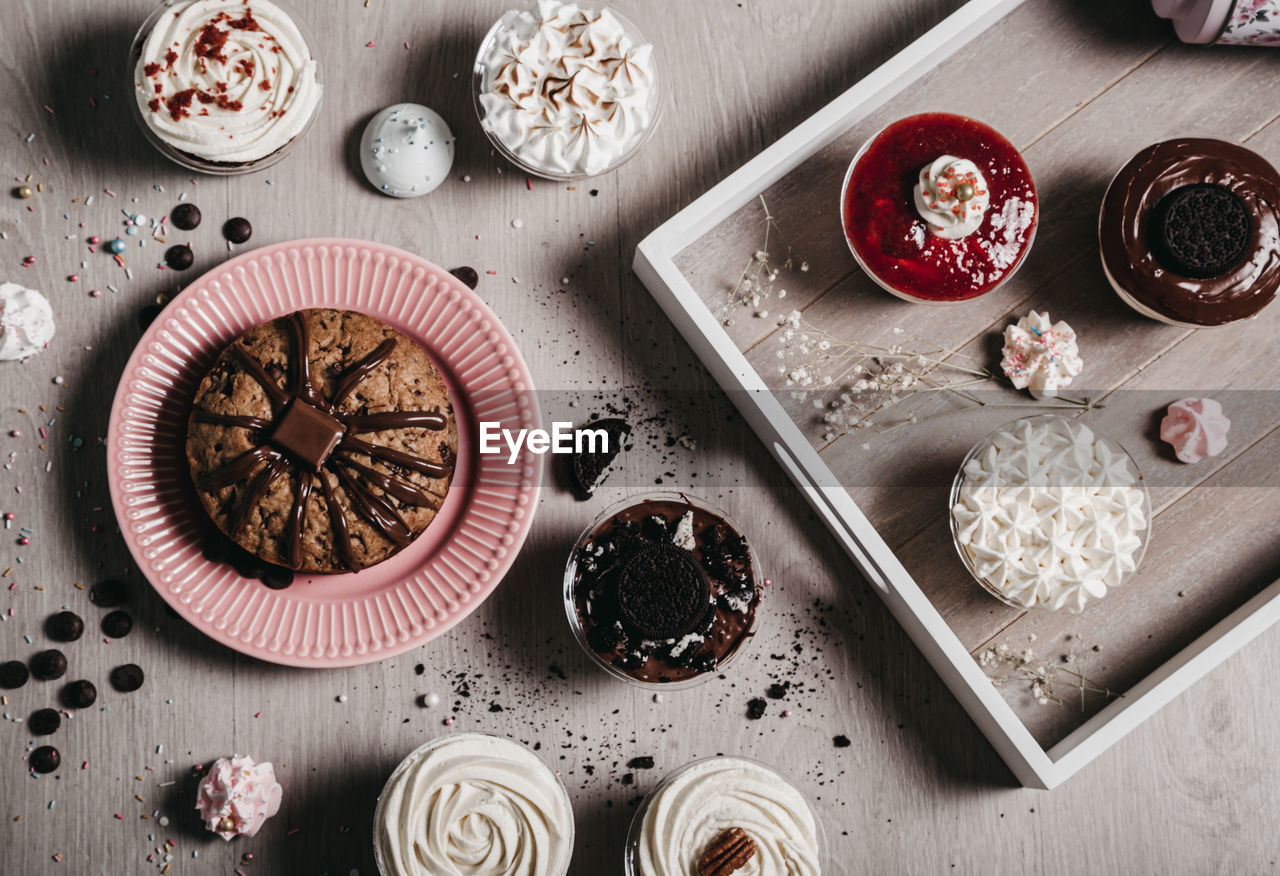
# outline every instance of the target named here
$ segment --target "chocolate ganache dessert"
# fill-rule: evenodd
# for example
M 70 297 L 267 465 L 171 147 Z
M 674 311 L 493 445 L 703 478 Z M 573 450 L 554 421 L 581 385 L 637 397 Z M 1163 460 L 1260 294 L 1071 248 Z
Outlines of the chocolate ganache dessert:
M 751 635 L 761 595 L 752 556 L 745 539 L 723 516 L 689 500 L 652 498 L 611 513 L 582 538 L 572 560 L 572 607 L 584 643 L 603 665 L 644 684 L 666 684 L 690 681 L 725 664 Z
M 1165 141 L 1142 150 L 1123 167 L 1108 187 L 1100 212 L 1099 235 L 1102 262 L 1110 284 L 1129 305 L 1146 316 L 1177 325 L 1192 327 L 1218 326 L 1254 316 L 1275 298 L 1280 280 L 1280 175 L 1263 157 L 1237 144 L 1211 139 L 1184 139 Z
M 238 545 L 266 562 L 305 572 L 356 571 L 382 561 L 410 543 L 428 527 L 442 503 L 452 477 L 458 442 L 454 413 L 444 381 L 425 351 L 410 339 L 374 318 L 346 310 L 304 310 L 255 326 L 227 347 L 198 387 L 188 425 L 186 455 L 199 499 L 215 525 Z

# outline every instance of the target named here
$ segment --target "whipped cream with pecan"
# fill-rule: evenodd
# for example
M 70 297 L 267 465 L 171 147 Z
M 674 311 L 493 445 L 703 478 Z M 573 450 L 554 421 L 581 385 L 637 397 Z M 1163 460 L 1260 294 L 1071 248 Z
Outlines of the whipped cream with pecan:
M 480 96 L 484 128 L 521 161 L 533 169 L 553 175 L 595 175 L 609 169 L 636 148 L 655 121 L 657 79 L 651 44 L 635 42 L 619 19 L 608 9 L 592 10 L 556 0 L 540 0 L 535 7 L 507 12 L 495 29 L 494 36 L 477 64 L 481 75 Z
M 296 24 L 277 5 L 265 0 L 181 0 L 164 11 L 142 44 L 134 73 L 135 93 L 144 123 L 155 136 L 176 150 L 209 162 L 236 164 L 250 163 L 272 154 L 303 132 L 319 105 L 322 89 L 317 80 L 317 62 Z
M 375 853 L 380 872 L 386 876 L 492 876 L 499 874 L 538 876 L 564 876 L 568 870 L 574 839 L 574 820 L 567 793 L 547 766 L 527 748 L 507 739 L 479 734 L 457 734 L 432 741 L 415 750 L 396 768 L 380 796 L 375 817 Z
M 767 874 L 792 874 L 796 876 L 817 876 L 821 869 L 817 821 L 802 795 L 774 771 L 747 759 L 719 757 L 693 763 L 678 772 L 656 792 L 645 813 L 637 848 L 639 871 L 647 876 L 684 876 L 699 872 L 699 862 L 736 827 L 749 837 L 755 851 L 743 861 L 734 876 L 763 876 Z

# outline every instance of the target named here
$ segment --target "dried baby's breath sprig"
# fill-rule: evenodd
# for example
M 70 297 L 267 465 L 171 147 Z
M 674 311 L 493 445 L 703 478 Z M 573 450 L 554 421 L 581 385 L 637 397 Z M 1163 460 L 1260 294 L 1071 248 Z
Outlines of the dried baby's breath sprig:
M 809 322 L 798 309 L 778 319 L 777 372 L 800 399 L 815 391 L 820 393 L 810 400 L 827 428 L 822 440 L 829 441 L 856 429 L 874 428 L 880 431 L 985 407 L 1026 407 L 1089 410 L 1103 406 L 1091 400 L 1065 397 L 999 402 L 985 400 L 971 391 L 979 387 L 995 385 L 1012 386 L 1008 379 L 969 356 L 907 335 L 898 327 L 894 334 L 904 335 L 903 342 L 884 346 L 842 339 Z M 948 392 L 970 403 L 961 407 L 925 414 L 910 414 L 894 419 L 875 416 L 922 392 Z
M 987 649 L 978 656 L 978 662 L 996 687 L 1005 687 L 1013 683 L 1026 685 L 1027 692 L 1041 705 L 1063 705 L 1069 700 L 1078 700 L 1081 712 L 1085 711 L 1091 697 L 1103 697 L 1107 701 L 1124 695 L 1099 685 L 1088 677 L 1088 659 L 1102 651 L 1100 645 L 1085 646 L 1079 636 L 1068 635 L 1066 639 L 1077 643 L 1053 661 L 1038 657 L 1030 647 L 1018 650 L 1003 642 Z
M 765 229 L 761 246 L 749 259 L 734 287 L 729 291 L 718 315 L 725 325 L 731 326 L 736 322 L 730 311 L 736 306 L 751 308 L 756 318 L 767 318 L 769 314 L 766 304 L 771 299 L 786 299 L 787 289 L 774 287 L 780 274 L 796 267 L 796 257 L 761 194 L 759 198 L 765 217 Z M 776 235 L 786 247 L 785 258 L 780 262 L 772 261 L 770 253 L 771 237 Z M 803 260 L 799 260 L 798 269 L 802 272 L 809 271 L 809 264 Z

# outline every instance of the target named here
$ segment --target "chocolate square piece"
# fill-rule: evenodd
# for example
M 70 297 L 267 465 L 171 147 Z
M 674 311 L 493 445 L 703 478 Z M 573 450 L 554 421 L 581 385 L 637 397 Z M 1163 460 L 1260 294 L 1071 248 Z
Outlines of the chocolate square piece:
M 339 443 L 345 433 L 345 427 L 336 419 L 300 399 L 294 399 L 278 421 L 270 437 L 271 444 L 288 454 L 300 463 L 318 471 Z

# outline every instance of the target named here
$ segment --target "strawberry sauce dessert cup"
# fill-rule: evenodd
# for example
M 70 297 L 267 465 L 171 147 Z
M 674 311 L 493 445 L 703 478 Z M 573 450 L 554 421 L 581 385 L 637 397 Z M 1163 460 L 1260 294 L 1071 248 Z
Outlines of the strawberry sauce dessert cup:
M 993 128 L 972 119 L 947 113 L 926 113 L 897 120 L 872 137 L 853 158 L 843 184 L 840 209 L 845 238 L 858 264 L 878 285 L 906 301 L 946 304 L 977 298 L 999 287 L 1015 273 L 1031 246 L 1038 220 L 1038 199 L 1030 171 L 1016 148 Z

